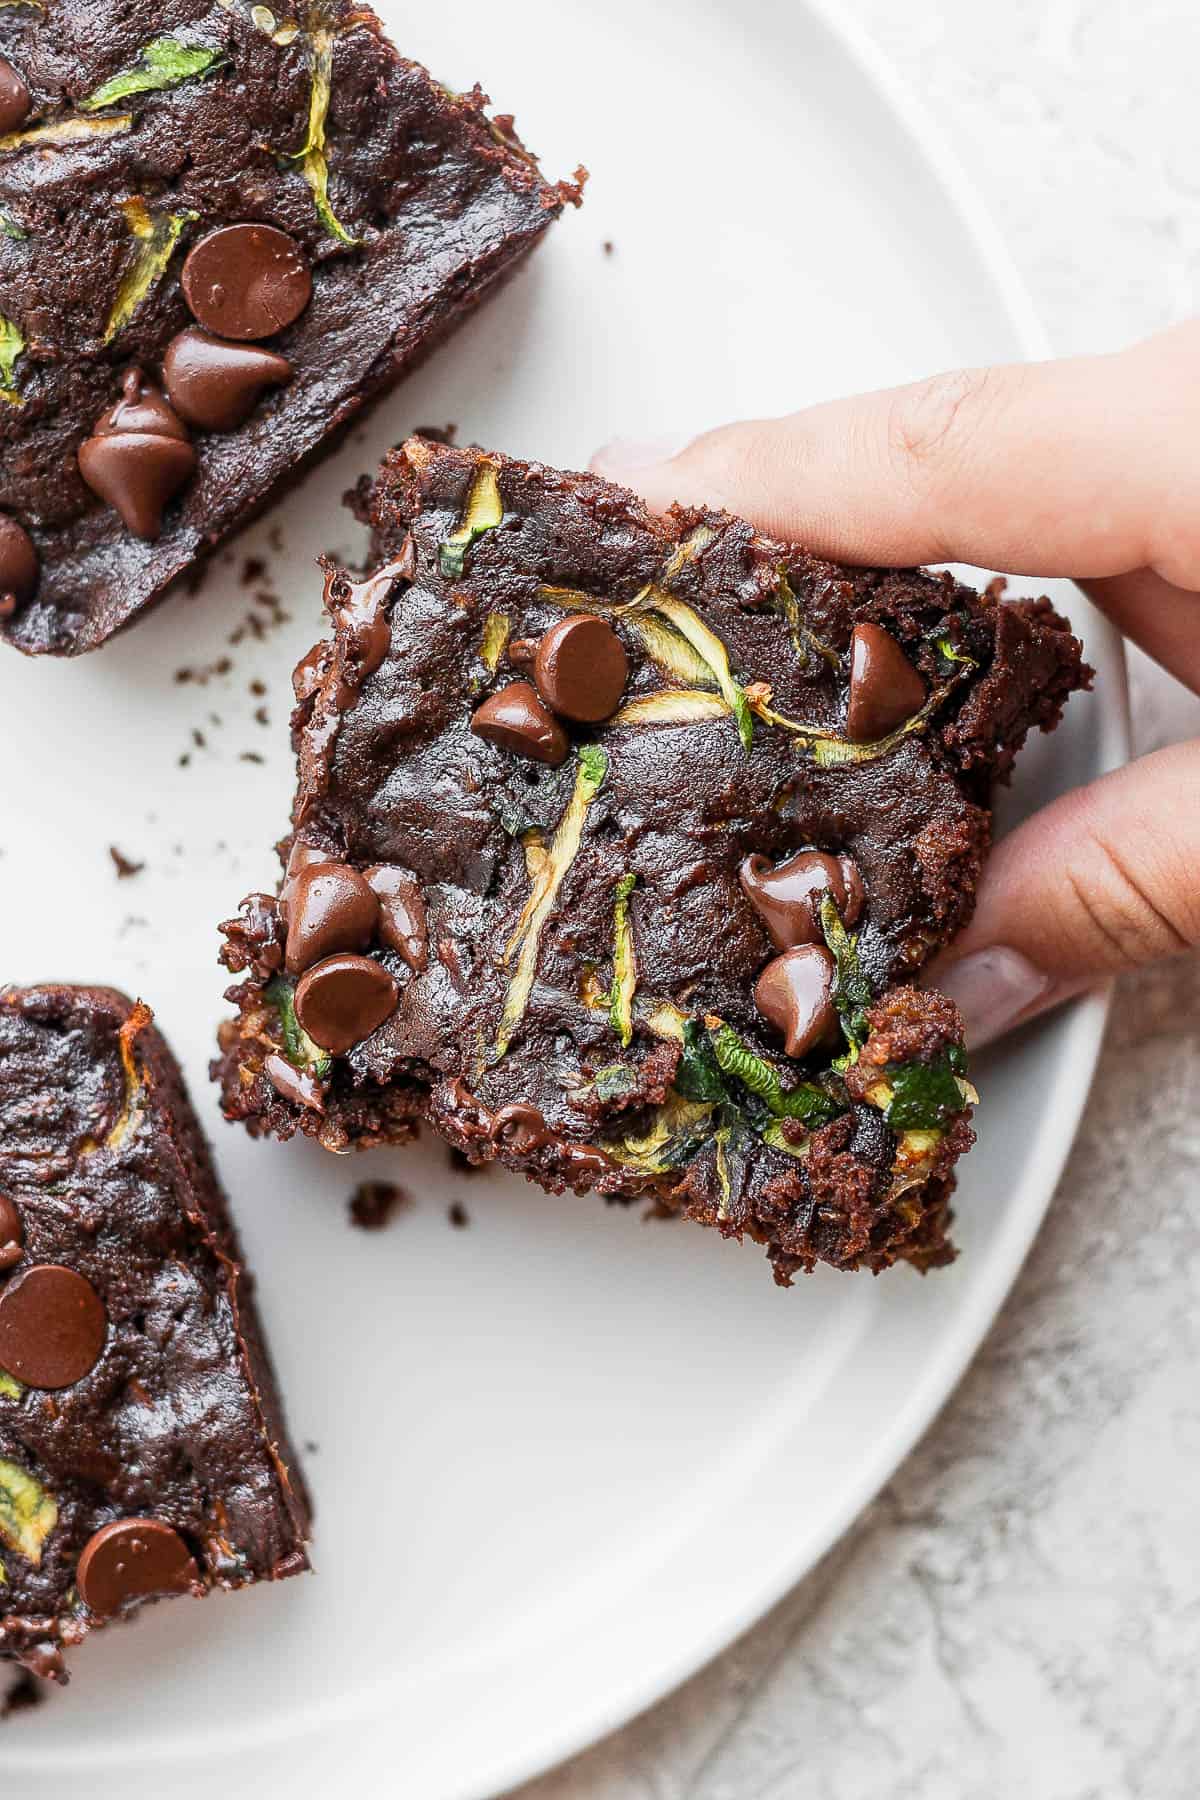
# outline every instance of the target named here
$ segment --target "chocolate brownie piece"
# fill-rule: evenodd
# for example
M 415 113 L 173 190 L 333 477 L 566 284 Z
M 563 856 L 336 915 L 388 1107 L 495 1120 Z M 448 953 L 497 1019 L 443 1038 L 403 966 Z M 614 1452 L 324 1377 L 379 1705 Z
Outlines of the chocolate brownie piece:
M 149 1598 L 278 1579 L 307 1569 L 308 1501 L 288 1438 L 248 1273 L 177 1065 L 144 1006 L 108 989 L 49 986 L 0 990 L 0 1658 L 14 1658 L 39 1675 L 66 1682 L 63 1650 Z
M 279 12 L 244 0 L 61 0 L 0 6 L 0 633 L 27 653 L 75 654 L 95 648 L 152 604 L 175 577 L 257 512 L 364 408 L 446 335 L 533 246 L 580 185 L 547 185 L 505 116 L 489 119 L 481 91 L 454 96 L 389 45 L 373 12 L 356 0 L 308 0 Z
M 1045 600 L 1011 605 L 926 571 L 839 568 L 717 512 L 678 510 L 664 521 L 603 480 L 414 438 L 358 494 L 381 567 L 363 582 L 330 567 L 325 591 L 334 631 L 296 670 L 299 784 L 281 894 L 253 896 L 224 928 L 239 1017 L 224 1026 L 219 1074 L 227 1116 L 285 1138 L 299 1128 L 332 1149 L 389 1139 L 396 1120 L 426 1119 L 470 1159 L 496 1159 L 549 1187 L 639 1197 L 765 1245 L 781 1281 L 821 1260 L 846 1268 L 945 1262 L 951 1168 L 973 1135 L 960 1021 L 949 1001 L 906 984 L 968 917 L 990 833 L 989 794 L 1033 724 L 1052 729 L 1070 692 L 1087 680 L 1079 644 Z

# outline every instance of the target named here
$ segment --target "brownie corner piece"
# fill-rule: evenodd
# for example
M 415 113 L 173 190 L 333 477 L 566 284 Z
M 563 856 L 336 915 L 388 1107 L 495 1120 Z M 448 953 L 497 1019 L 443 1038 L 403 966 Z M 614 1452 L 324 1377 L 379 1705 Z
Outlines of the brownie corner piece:
M 299 1129 L 333 1149 L 407 1135 L 426 1120 L 472 1162 L 499 1161 L 544 1185 L 652 1204 L 765 1246 L 780 1281 L 822 1262 L 844 1269 L 947 1262 L 950 1199 L 974 1104 L 960 1017 L 947 999 L 913 985 L 923 964 L 967 921 L 991 836 L 990 792 L 1032 726 L 1051 728 L 1088 673 L 1068 625 L 1042 602 L 1012 604 L 927 571 L 841 568 L 719 512 L 680 509 L 663 519 L 599 478 L 415 437 L 394 451 L 355 502 L 373 530 L 371 575 L 326 570 L 332 632 L 295 671 L 298 786 L 279 893 L 251 896 L 225 928 L 224 962 L 240 977 L 215 1066 L 228 1116 L 284 1137 Z
M 178 1068 L 147 1007 L 109 989 L 49 985 L 0 989 L 0 1653 L 46 1678 L 67 1681 L 64 1653 L 95 1629 L 152 1599 L 284 1578 L 307 1569 L 308 1502 L 236 1236 Z
M 304 0 L 289 18 L 246 0 L 174 0 L 168 19 L 146 0 L 56 0 L 53 6 L 0 6 L 0 636 L 27 654 L 75 655 L 98 647 L 158 599 L 172 581 L 263 508 L 373 400 L 445 338 L 538 241 L 565 205 L 579 202 L 582 179 L 548 182 L 506 115 L 489 116 L 481 90 L 455 95 L 390 45 L 374 12 L 353 0 Z

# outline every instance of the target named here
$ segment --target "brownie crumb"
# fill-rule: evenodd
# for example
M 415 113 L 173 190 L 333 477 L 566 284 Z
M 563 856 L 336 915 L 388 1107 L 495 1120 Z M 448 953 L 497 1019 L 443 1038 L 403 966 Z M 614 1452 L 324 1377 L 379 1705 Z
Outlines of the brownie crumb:
M 265 697 L 268 691 L 266 685 L 261 679 L 255 678 L 249 683 L 249 690 L 252 695 L 258 698 Z
M 380 1230 L 388 1225 L 397 1211 L 411 1204 L 411 1198 L 400 1184 L 381 1182 L 363 1182 L 347 1202 L 351 1223 L 359 1229 L 370 1231 Z
M 458 1201 L 453 1201 L 448 1209 L 448 1218 L 451 1226 L 457 1229 L 466 1229 L 470 1224 L 470 1217 L 464 1205 Z
M 487 1165 L 480 1163 L 472 1162 L 463 1151 L 456 1146 L 448 1146 L 449 1162 L 458 1174 L 465 1176 L 479 1176 Z
M 116 846 L 112 844 L 109 848 L 109 853 L 115 868 L 118 879 L 129 879 L 139 874 L 146 866 L 144 861 L 134 861 L 124 855 Z
M 610 257 L 614 255 L 615 251 L 615 243 L 611 240 L 605 240 L 603 243 L 603 252 L 606 257 Z
M 0 1722 L 42 1705 L 47 1697 L 47 1684 L 41 1682 L 28 1670 L 22 1670 L 8 1689 L 0 1705 Z
M 200 667 L 186 666 L 176 669 L 173 678 L 178 685 L 194 684 L 205 687 L 212 678 L 229 674 L 234 664 L 229 657 L 223 656 L 212 664 Z
M 239 761 L 256 764 L 264 764 L 265 758 L 258 752 L 248 750 L 239 753 Z
M 314 1440 L 309 1439 L 303 1441 L 303 1450 L 308 1455 L 314 1455 L 319 1453 L 320 1447 L 318 1443 Z
M 247 556 L 244 560 L 240 579 L 243 586 L 250 587 L 261 581 L 266 574 L 268 565 L 263 557 L 255 556 Z

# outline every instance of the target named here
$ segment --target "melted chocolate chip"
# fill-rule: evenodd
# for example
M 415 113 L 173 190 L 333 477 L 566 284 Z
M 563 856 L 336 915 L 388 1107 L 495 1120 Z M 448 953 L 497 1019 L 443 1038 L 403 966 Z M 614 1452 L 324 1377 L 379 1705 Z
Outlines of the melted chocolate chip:
M 116 510 L 129 530 L 139 537 L 152 541 L 161 533 L 163 508 L 189 480 L 196 467 L 196 454 L 187 439 L 186 429 L 159 389 L 144 381 L 139 370 L 131 369 L 125 379 L 122 399 L 98 420 L 92 436 L 81 445 L 78 454 L 80 472 L 89 488 Z
M 553 1133 L 548 1129 L 543 1114 L 536 1108 L 518 1102 L 502 1107 L 494 1117 L 489 1134 L 493 1141 L 501 1142 L 519 1154 L 527 1154 L 553 1141 Z
M 182 1537 L 164 1521 L 148 1518 L 126 1518 L 113 1521 L 92 1535 L 79 1558 L 76 1582 L 85 1604 L 99 1617 L 111 1617 L 132 1601 L 186 1592 L 201 1580 L 197 1564 Z
M 0 1274 L 10 1269 L 21 1259 L 24 1237 L 22 1220 L 16 1203 L 9 1197 L 0 1193 Z
M 628 677 L 628 661 L 619 637 L 605 619 L 589 614 L 580 614 L 561 620 L 540 639 L 534 662 L 534 681 L 545 702 L 560 716 L 579 723 L 597 723 L 611 716 L 618 706 Z
M 518 669 L 526 669 L 532 666 L 536 657 L 539 640 L 531 638 L 519 638 L 509 642 L 506 652 L 507 658 L 511 666 Z
M 272 1052 L 264 1060 L 264 1072 L 280 1096 L 286 1100 L 321 1114 L 325 1113 L 324 1090 L 320 1081 L 312 1071 L 298 1069 L 279 1054 Z
M 28 87 L 14 66 L 5 57 L 0 57 L 0 137 L 17 130 L 28 115 L 32 102 Z
M 821 944 L 824 940 L 819 910 L 825 894 L 831 894 L 843 923 L 852 928 L 861 914 L 864 892 L 857 866 L 849 856 L 838 858 L 811 848 L 797 853 L 774 867 L 764 855 L 751 855 L 743 861 L 739 873 L 741 885 L 777 949 L 786 950 L 802 944 Z
M 877 625 L 866 623 L 855 626 L 851 647 L 850 691 L 846 725 L 846 736 L 854 743 L 873 743 L 920 711 L 927 697 L 926 684 L 893 637 Z
M 319 687 L 329 658 L 330 648 L 326 641 L 321 640 L 310 649 L 294 668 L 292 678 L 293 693 L 297 702 L 302 702 L 312 697 Z
M 402 869 L 388 866 L 375 866 L 364 870 L 364 878 L 379 901 L 380 911 L 378 933 L 381 942 L 401 955 L 415 973 L 420 973 L 426 968 L 428 959 L 428 925 L 427 910 L 421 889 L 415 878 Z
M 361 955 L 339 954 L 328 957 L 308 970 L 297 984 L 294 1001 L 296 1014 L 303 1029 L 321 1048 L 340 1056 L 372 1034 L 394 1011 L 400 994 L 395 978 L 377 962 Z
M 613 1165 L 609 1157 L 598 1148 L 584 1145 L 569 1145 L 563 1150 L 561 1162 L 563 1178 L 568 1184 L 583 1183 L 593 1178 L 598 1178 L 611 1170 Z
M 294 238 L 272 226 L 248 222 L 221 227 L 200 240 L 188 254 L 180 274 L 186 304 L 202 327 L 220 337 L 244 341 L 266 338 L 292 324 L 308 306 L 312 291 L 311 273 L 303 251 Z
M 28 534 L 18 522 L 5 514 L 0 514 L 0 618 L 8 616 L 19 606 L 24 605 L 34 594 L 38 582 L 39 562 L 37 552 Z
M 474 733 L 516 754 L 553 766 L 561 765 L 569 753 L 569 741 L 563 728 L 545 706 L 534 687 L 529 682 L 519 681 L 511 684 L 488 698 L 475 712 L 470 726 Z
M 363 950 L 372 942 L 380 916 L 380 902 L 365 879 L 349 865 L 327 860 L 302 869 L 291 885 L 288 906 L 288 930 L 285 961 L 288 972 L 298 974 L 337 951 Z
M 332 567 L 326 569 L 324 604 L 332 616 L 345 653 L 337 704 L 343 711 L 352 706 L 362 685 L 381 665 L 390 646 L 391 629 L 387 608 L 397 581 L 405 578 L 401 572 L 408 560 L 403 551 L 396 559 L 360 581 L 351 581 L 342 570 Z
M 86 1376 L 101 1356 L 107 1332 L 107 1315 L 102 1301 L 90 1283 L 75 1270 L 56 1264 L 35 1265 L 12 1279 L 0 1295 L 0 1368 L 29 1386 L 52 1390 L 65 1389 Z
M 833 1001 L 836 972 L 833 958 L 825 948 L 815 945 L 801 945 L 771 960 L 760 976 L 754 990 L 755 1005 L 761 1016 L 783 1036 L 787 1056 L 797 1059 L 822 1042 L 833 1039 L 839 1023 Z
M 163 363 L 164 384 L 172 406 L 193 428 L 224 432 L 236 430 L 248 419 L 266 388 L 285 384 L 292 378 L 292 365 L 282 356 L 253 344 L 231 343 L 202 330 L 188 329 L 178 334 L 168 346 Z

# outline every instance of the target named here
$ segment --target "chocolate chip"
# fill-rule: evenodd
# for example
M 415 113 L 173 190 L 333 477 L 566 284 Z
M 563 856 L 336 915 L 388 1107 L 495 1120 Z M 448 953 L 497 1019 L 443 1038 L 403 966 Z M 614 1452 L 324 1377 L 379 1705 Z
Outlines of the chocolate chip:
M 428 958 L 428 925 L 427 910 L 421 889 L 415 878 L 402 869 L 388 866 L 374 866 L 364 870 L 364 878 L 378 899 L 380 907 L 378 932 L 381 943 L 400 954 L 417 974 L 426 969 Z
M 201 1580 L 196 1561 L 179 1533 L 161 1520 L 150 1518 L 124 1518 L 111 1522 L 93 1534 L 81 1554 L 77 1570 L 77 1587 L 87 1607 L 99 1617 L 111 1617 L 132 1601 L 187 1592 Z
M 821 944 L 824 940 L 819 910 L 826 893 L 831 895 L 844 925 L 853 927 L 861 913 L 865 891 L 856 865 L 848 855 L 840 858 L 813 849 L 803 850 L 774 867 L 766 856 L 756 854 L 745 858 L 739 871 L 740 884 L 778 950 L 786 950 L 802 944 Z
M 78 454 L 80 472 L 89 488 L 116 510 L 131 533 L 151 541 L 160 535 L 164 507 L 192 476 L 197 460 L 184 426 L 161 391 L 144 381 L 139 370 L 131 369 L 125 377 L 122 399 L 98 420 L 92 436 L 81 445 Z
M 553 766 L 561 764 L 569 753 L 569 741 L 562 726 L 547 709 L 533 686 L 529 682 L 519 681 L 511 684 L 487 699 L 477 710 L 472 719 L 471 728 L 474 733 L 514 753 Z
M 303 868 L 295 877 L 290 890 L 285 965 L 290 974 L 298 974 L 337 951 L 364 950 L 373 940 L 380 915 L 380 902 L 362 875 L 346 864 L 326 860 Z
M 344 1054 L 375 1031 L 394 1011 L 400 994 L 396 981 L 378 962 L 358 954 L 331 955 L 308 970 L 296 986 L 294 1001 L 296 1015 L 305 1031 L 320 1047 L 336 1055 Z
M 797 1059 L 836 1033 L 839 1020 L 832 1000 L 836 976 L 834 961 L 827 949 L 813 944 L 792 948 L 770 962 L 759 977 L 754 990 L 755 1005 L 761 1016 L 784 1036 L 786 1055 Z
M 581 613 L 560 621 L 541 638 L 534 661 L 534 681 L 545 702 L 560 716 L 581 723 L 595 723 L 610 717 L 619 705 L 628 676 L 628 661 L 623 647 L 613 628 L 601 617 Z
M 108 1326 L 104 1304 L 89 1281 L 73 1269 L 58 1264 L 40 1264 L 15 1277 L 0 1294 L 0 1368 L 31 1387 L 54 1390 L 63 1389 L 82 1379 L 94 1366 L 103 1350 Z
M 24 1239 L 23 1226 L 20 1214 L 15 1202 L 8 1196 L 0 1193 L 0 1274 L 10 1270 L 21 1258 Z
M 855 627 L 850 654 L 850 688 L 846 727 L 847 738 L 856 743 L 873 743 L 920 711 L 927 697 L 927 685 L 896 642 L 884 629 L 868 622 Z
M 161 390 L 144 378 L 142 372 L 135 367 L 127 371 L 122 384 L 122 396 L 115 405 L 100 416 L 93 429 L 95 436 L 102 437 L 131 434 L 156 436 L 188 441 L 188 431 Z
M 317 848 L 298 836 L 293 839 L 277 904 L 277 911 L 284 924 L 288 924 L 291 897 L 299 874 L 306 868 L 325 862 L 332 862 L 338 860 L 329 851 Z
M 531 638 L 519 638 L 509 642 L 506 652 L 508 660 L 511 666 L 518 669 L 526 669 L 531 667 L 536 657 L 539 640 Z
M 226 432 L 238 429 L 249 417 L 266 387 L 285 385 L 292 378 L 292 366 L 284 357 L 258 346 L 228 342 L 203 330 L 189 329 L 179 333 L 168 346 L 163 363 L 164 384 L 172 405 L 183 419 L 197 429 Z
M 0 136 L 6 135 L 18 129 L 28 115 L 32 104 L 29 89 L 20 74 L 6 58 L 0 56 Z
M 8 616 L 32 597 L 37 585 L 39 570 L 39 559 L 32 541 L 22 526 L 8 515 L 0 513 L 0 618 Z
M 264 1072 L 280 1096 L 292 1103 L 321 1114 L 325 1113 L 324 1090 L 320 1081 L 312 1070 L 298 1069 L 279 1054 L 272 1052 L 264 1059 Z
M 303 251 L 294 238 L 272 226 L 248 222 L 221 227 L 200 240 L 188 254 L 180 274 L 187 305 L 201 326 L 221 337 L 243 341 L 266 338 L 292 324 L 308 306 L 312 291 L 311 273 Z
M 80 470 L 89 488 L 116 510 L 130 531 L 139 538 L 152 541 L 160 535 L 164 507 L 192 476 L 196 458 L 190 446 L 173 439 L 131 435 L 127 437 L 90 438 L 79 449 Z

